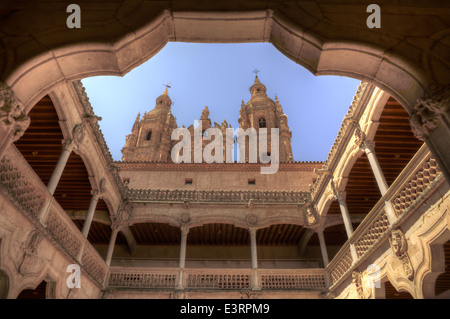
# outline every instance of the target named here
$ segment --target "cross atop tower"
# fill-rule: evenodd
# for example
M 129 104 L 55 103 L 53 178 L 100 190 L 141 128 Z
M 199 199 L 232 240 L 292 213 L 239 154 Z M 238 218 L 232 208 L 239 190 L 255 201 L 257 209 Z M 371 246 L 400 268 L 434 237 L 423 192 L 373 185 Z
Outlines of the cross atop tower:
M 165 86 L 167 88 L 171 88 L 171 85 L 170 87 L 171 82 L 167 82 L 164 84 L 162 85 Z
M 257 75 L 260 71 L 257 69 L 255 69 L 255 70 L 251 72 L 255 73 L 256 77 Z

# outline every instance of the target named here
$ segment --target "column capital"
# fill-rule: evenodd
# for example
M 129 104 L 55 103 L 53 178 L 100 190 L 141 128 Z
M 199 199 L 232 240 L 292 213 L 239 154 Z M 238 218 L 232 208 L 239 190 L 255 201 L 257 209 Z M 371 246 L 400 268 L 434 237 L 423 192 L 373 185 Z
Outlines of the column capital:
M 181 236 L 184 237 L 182 236 L 187 236 L 189 232 L 190 228 L 189 225 L 185 224 L 183 226 L 182 224 L 180 228 L 181 230 Z
M 98 185 L 98 187 L 92 189 L 91 191 L 91 195 L 96 197 L 100 199 L 105 191 L 105 187 L 106 179 L 103 177 L 100 181 Z
M 71 139 L 64 139 L 60 142 L 62 143 L 62 150 L 65 151 L 72 152 L 77 146 L 73 140 Z
M 84 139 L 85 135 L 84 125 L 82 124 L 76 124 L 73 128 L 72 133 L 72 137 L 70 138 L 64 139 L 62 142 L 63 146 L 63 150 L 72 151 L 79 148 L 79 147 L 82 143 Z
M 22 104 L 15 96 L 14 91 L 6 84 L 0 81 L 0 127 L 7 131 L 12 139 L 12 143 L 16 141 L 22 137 L 28 127 L 30 123 L 30 117 L 24 113 L 24 108 Z
M 336 198 L 339 202 L 347 200 L 346 199 L 346 191 L 340 190 L 339 191 L 335 191 L 334 195 L 335 195 Z
M 353 126 L 355 126 L 354 137 L 354 145 L 359 148 L 362 149 L 362 145 L 365 141 L 366 139 L 366 135 L 359 125 L 359 123 L 357 123 Z
M 364 151 L 366 153 L 374 153 L 375 151 L 375 141 L 365 139 L 360 145 L 360 149 Z
M 95 198 L 99 199 L 101 196 L 101 192 L 97 189 L 92 189 L 91 192 L 92 197 Z
M 417 99 L 417 103 L 415 106 L 410 118 L 411 127 L 414 134 L 418 139 L 422 140 L 430 134 L 435 129 L 439 126 L 442 121 L 442 115 L 446 113 L 450 110 L 450 85 L 444 86 L 432 84 L 428 87 L 425 93 L 422 97 Z

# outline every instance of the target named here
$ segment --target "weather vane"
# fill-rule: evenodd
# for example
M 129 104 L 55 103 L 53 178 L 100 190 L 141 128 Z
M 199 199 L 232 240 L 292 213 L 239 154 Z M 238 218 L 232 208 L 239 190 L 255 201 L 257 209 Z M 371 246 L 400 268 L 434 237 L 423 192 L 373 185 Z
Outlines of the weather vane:
M 171 85 L 170 87 L 171 82 L 167 82 L 164 84 L 162 85 L 165 86 L 167 88 L 171 88 Z
M 256 69 L 252 72 L 255 73 L 256 77 L 257 75 L 257 73 L 261 72 L 257 69 Z

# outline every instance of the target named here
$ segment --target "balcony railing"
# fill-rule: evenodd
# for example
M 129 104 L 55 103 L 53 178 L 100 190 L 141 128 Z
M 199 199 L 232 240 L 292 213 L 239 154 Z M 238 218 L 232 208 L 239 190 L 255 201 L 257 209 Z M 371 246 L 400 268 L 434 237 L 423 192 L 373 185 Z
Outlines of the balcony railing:
M 212 290 L 216 289 L 225 290 L 243 290 L 258 287 L 263 290 L 326 290 L 326 278 L 324 269 L 259 269 L 255 271 L 251 269 L 239 269 L 185 268 L 185 269 L 173 268 L 111 267 L 107 288 L 140 288 L 167 289 L 182 288 L 198 290 Z
M 62 251 L 67 254 L 72 261 L 80 265 L 82 272 L 92 278 L 99 286 L 103 286 L 107 273 L 108 267 L 103 259 L 82 234 L 64 210 L 49 192 L 41 180 L 14 145 L 10 145 L 4 156 L 0 161 L 0 187 L 15 205 L 42 233 Z M 47 213 L 44 218 L 40 215 L 43 209 L 48 205 Z M 84 246 L 84 250 L 81 256 L 81 260 L 78 258 Z
M 219 203 L 246 204 L 251 200 L 261 204 L 300 204 L 309 199 L 308 192 L 296 191 L 268 191 L 246 190 L 178 190 L 156 189 L 129 189 L 129 198 L 136 202 L 142 201 L 153 202 L 171 202 L 175 201 L 180 202 L 186 201 L 195 202 Z
M 328 274 L 330 274 L 331 288 L 336 287 L 343 279 L 347 278 L 356 267 L 358 263 L 362 261 L 383 242 L 387 239 L 391 229 L 401 224 L 419 205 L 424 198 L 430 195 L 437 186 L 444 181 L 443 175 L 436 162 L 432 157 L 427 147 L 424 145 L 415 155 L 390 187 L 387 192 L 377 203 L 332 260 L 326 268 Z M 387 210 L 390 204 L 395 216 L 388 218 Z M 355 259 L 351 252 L 352 245 L 357 254 Z

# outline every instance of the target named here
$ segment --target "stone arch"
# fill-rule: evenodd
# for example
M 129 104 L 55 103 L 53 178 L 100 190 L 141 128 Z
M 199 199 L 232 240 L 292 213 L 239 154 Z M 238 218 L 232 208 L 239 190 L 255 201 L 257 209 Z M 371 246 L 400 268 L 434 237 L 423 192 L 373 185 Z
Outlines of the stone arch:
M 424 254 L 424 258 L 429 264 L 426 271 L 419 273 L 417 278 L 420 297 L 427 299 L 436 298 L 435 289 L 437 278 L 446 271 L 444 244 L 450 240 L 450 230 L 448 227 L 441 235 L 432 242 L 427 245 L 428 246 Z
M 412 299 L 414 298 L 409 291 L 403 290 L 404 289 L 397 290 L 392 284 L 389 280 L 385 279 L 385 280 L 381 282 L 381 288 L 375 290 L 375 299 Z
M 364 43 L 340 41 L 323 42 L 317 36 L 306 31 L 295 25 L 280 14 L 271 10 L 246 12 L 173 12 L 164 9 L 158 17 L 140 29 L 130 33 L 111 44 L 106 42 L 76 43 L 34 56 L 17 68 L 7 77 L 6 82 L 15 92 L 16 96 L 25 104 L 26 110 L 41 96 L 47 93 L 55 83 L 66 80 L 71 81 L 98 75 L 111 75 L 122 76 L 154 55 L 169 41 L 225 43 L 240 42 L 270 42 L 283 54 L 315 75 L 335 75 L 346 76 L 370 82 L 388 92 L 410 110 L 415 103 L 417 97 L 423 93 L 428 84 L 428 80 L 421 70 L 405 60 L 378 47 Z M 224 29 L 239 30 L 239 34 L 232 38 L 226 33 L 219 31 Z M 190 24 L 183 23 L 183 30 L 177 30 L 182 21 L 189 18 Z M 204 28 L 213 23 L 215 28 L 210 28 L 206 33 Z M 246 22 L 246 28 L 241 27 Z
M 403 293 L 408 294 L 413 297 L 412 298 L 416 299 L 415 291 L 415 287 L 413 283 L 409 281 L 405 278 L 398 278 L 394 276 L 396 275 L 390 272 L 392 271 L 387 270 L 386 276 L 385 278 L 381 280 L 382 286 L 382 287 L 386 288 L 386 285 L 391 285 L 393 289 L 394 289 L 399 293 Z M 385 293 L 386 294 L 386 290 Z M 386 299 L 386 295 L 385 296 Z
M 47 295 L 46 290 L 47 292 L 47 281 L 43 280 L 35 287 L 26 288 L 19 292 L 18 296 L 17 294 L 17 299 L 46 299 Z

